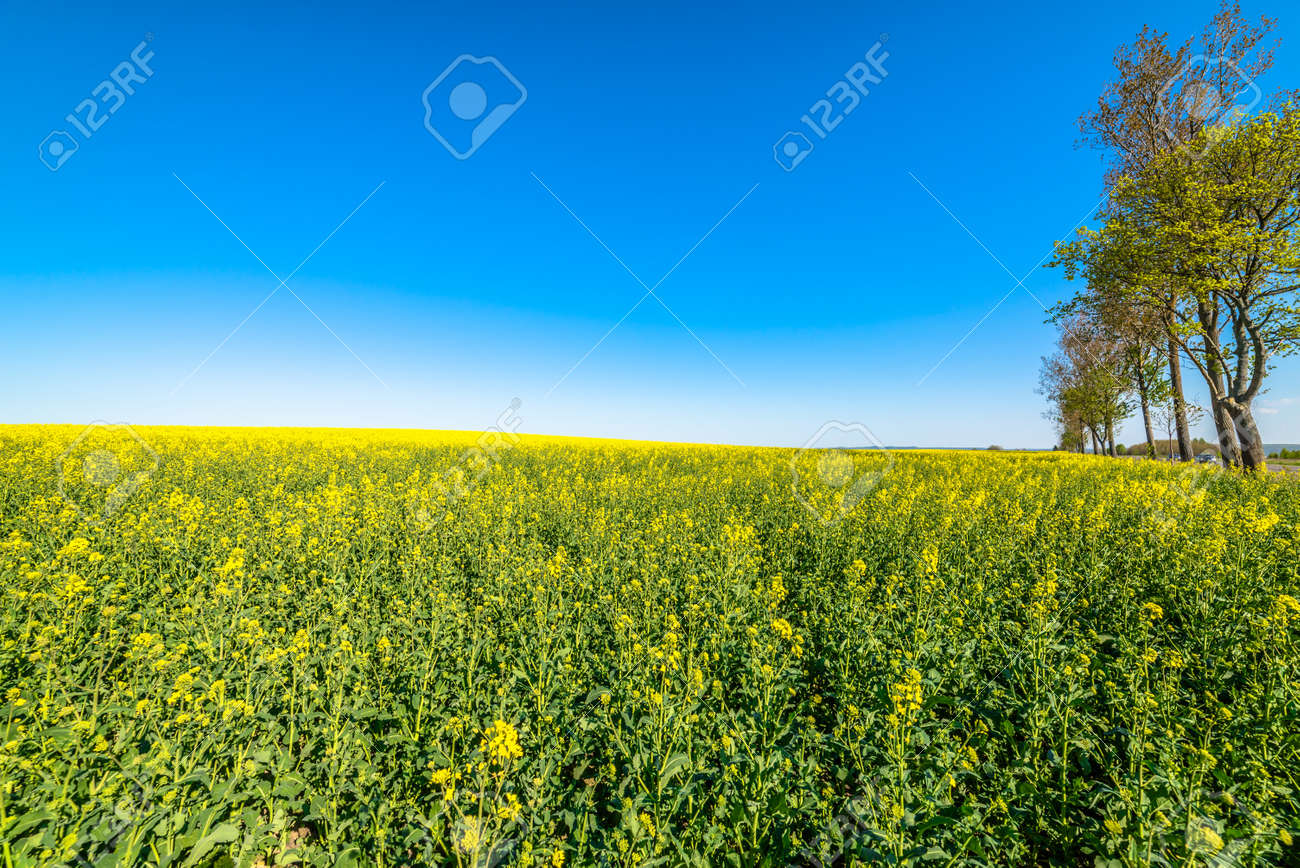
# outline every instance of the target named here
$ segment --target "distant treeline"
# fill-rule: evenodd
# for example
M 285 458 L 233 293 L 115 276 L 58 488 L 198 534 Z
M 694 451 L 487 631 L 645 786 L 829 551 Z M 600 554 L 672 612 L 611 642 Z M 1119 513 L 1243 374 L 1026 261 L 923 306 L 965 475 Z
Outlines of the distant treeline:
M 1181 455 L 1177 441 L 1172 439 L 1157 439 L 1151 444 L 1157 456 Z M 1193 457 L 1205 452 L 1218 453 L 1218 447 L 1211 442 L 1201 438 L 1193 438 L 1191 454 L 1185 457 Z M 1147 454 L 1147 443 L 1131 445 L 1125 449 L 1121 446 L 1116 449 L 1122 454 L 1133 455 L 1142 455 Z

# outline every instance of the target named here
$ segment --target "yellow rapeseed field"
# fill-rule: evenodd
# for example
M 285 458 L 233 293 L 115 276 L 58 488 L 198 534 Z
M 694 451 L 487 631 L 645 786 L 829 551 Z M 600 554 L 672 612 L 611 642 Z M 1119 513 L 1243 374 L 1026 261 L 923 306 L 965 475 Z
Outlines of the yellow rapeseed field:
M 1295 864 L 1300 808 L 1300 489 L 1288 480 L 1074 455 L 883 451 L 838 453 L 443 432 L 0 426 L 0 682 L 5 728 L 0 751 L 0 857 L 5 865 L 785 865 L 790 864 L 1209 865 Z

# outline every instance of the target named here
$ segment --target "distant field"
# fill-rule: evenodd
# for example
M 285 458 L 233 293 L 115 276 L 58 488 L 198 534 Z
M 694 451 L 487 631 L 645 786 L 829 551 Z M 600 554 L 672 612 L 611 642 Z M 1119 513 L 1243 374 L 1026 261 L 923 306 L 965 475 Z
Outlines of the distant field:
M 451 433 L 212 429 L 95 430 L 0 426 L 0 589 L 0 657 L 6 732 L 0 752 L 0 826 L 7 864 L 657 865 L 662 864 L 1268 864 L 1296 858 L 1290 837 L 1300 833 L 1300 551 L 1300 486 L 1273 474 L 1251 479 L 1193 467 L 1048 453 L 877 451 L 834 453 Z

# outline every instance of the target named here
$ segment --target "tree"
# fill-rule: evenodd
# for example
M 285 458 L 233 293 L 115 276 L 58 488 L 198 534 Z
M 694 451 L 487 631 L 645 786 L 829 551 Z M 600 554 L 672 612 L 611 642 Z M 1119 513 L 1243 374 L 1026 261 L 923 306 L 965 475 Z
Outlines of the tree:
M 1194 424 L 1204 415 L 1201 408 L 1193 404 L 1185 403 L 1181 411 L 1173 404 L 1173 395 L 1172 390 L 1155 408 L 1155 418 L 1166 438 L 1161 444 L 1163 448 L 1156 451 L 1167 456 L 1171 463 L 1174 459 L 1175 448 L 1174 443 L 1175 427 L 1179 418 Z M 1185 450 L 1181 443 L 1177 447 L 1179 459 L 1183 461 L 1191 461 L 1201 448 L 1210 445 L 1199 440 L 1188 443 Z
M 1077 443 L 1081 452 L 1090 438 L 1094 453 L 1116 455 L 1114 436 L 1119 424 L 1131 414 L 1130 383 L 1122 374 L 1125 349 L 1080 315 L 1059 321 L 1061 331 L 1056 354 L 1043 359 L 1039 391 L 1050 399 L 1053 406 L 1048 415 L 1056 424 L 1062 435 L 1062 443 Z
M 1121 296 L 1099 292 L 1083 294 L 1075 302 L 1057 306 L 1052 313 L 1052 319 L 1060 321 L 1072 321 L 1074 332 L 1086 328 L 1098 338 L 1104 338 L 1110 348 L 1116 375 L 1129 381 L 1141 411 L 1148 456 L 1153 456 L 1155 451 L 1151 415 L 1151 403 L 1161 400 L 1171 387 L 1162 374 L 1163 362 L 1162 349 L 1164 332 L 1164 317 L 1134 306 Z
M 1064 451 L 1081 453 L 1085 451 L 1084 429 L 1081 418 L 1067 407 L 1064 399 L 1058 395 L 1052 399 L 1053 403 L 1050 409 L 1044 413 L 1045 417 L 1052 421 L 1058 432 L 1058 448 Z

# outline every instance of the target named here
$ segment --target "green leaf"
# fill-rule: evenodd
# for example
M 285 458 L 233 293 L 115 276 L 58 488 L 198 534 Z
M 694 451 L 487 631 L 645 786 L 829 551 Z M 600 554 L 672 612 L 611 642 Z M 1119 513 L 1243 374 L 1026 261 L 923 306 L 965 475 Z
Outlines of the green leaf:
M 677 753 L 666 760 L 660 772 L 659 779 L 659 785 L 660 789 L 664 789 L 679 772 L 690 765 L 690 757 L 685 753 Z
M 195 865 L 219 844 L 227 844 L 236 840 L 239 836 L 240 832 L 238 827 L 231 823 L 223 823 L 201 838 L 191 851 L 187 860 L 183 863 L 186 868 Z

